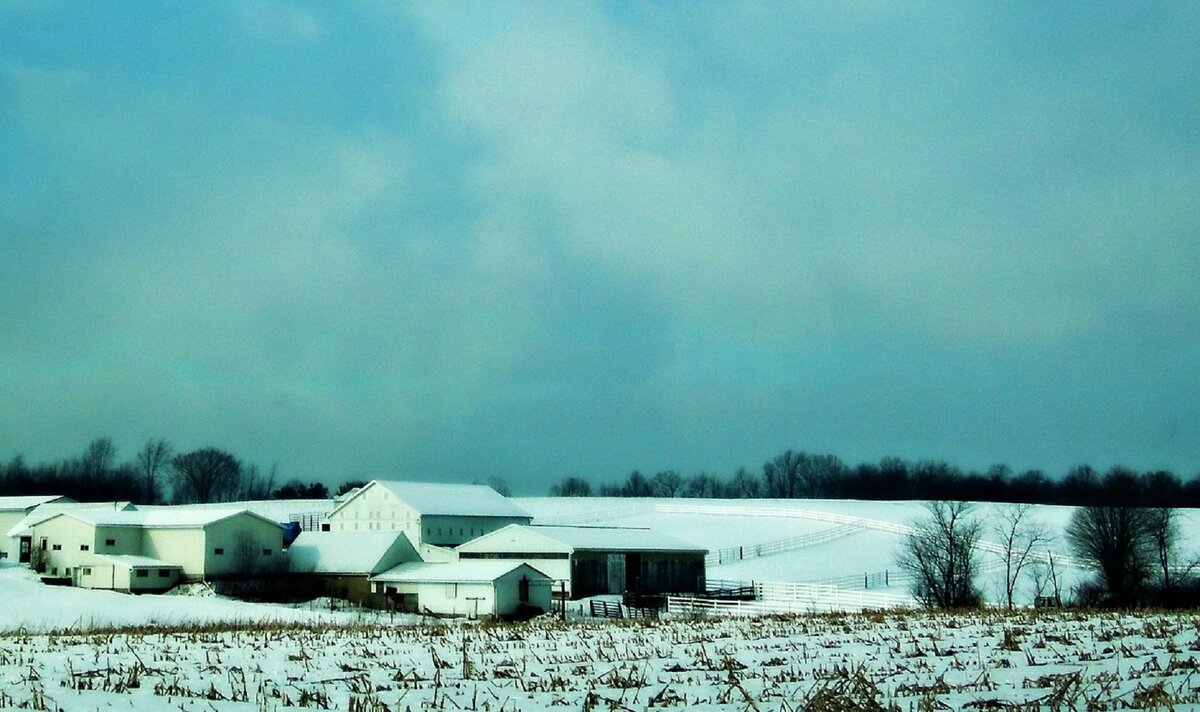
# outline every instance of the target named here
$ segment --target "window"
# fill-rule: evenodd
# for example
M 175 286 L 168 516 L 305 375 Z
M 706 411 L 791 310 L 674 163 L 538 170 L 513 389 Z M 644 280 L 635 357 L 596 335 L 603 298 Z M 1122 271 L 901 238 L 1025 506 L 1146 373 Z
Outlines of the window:
M 53 544 L 52 546 L 52 550 L 56 551 L 60 551 L 62 547 L 61 546 L 60 544 Z
M 166 578 L 170 576 L 170 569 L 158 569 L 157 574 L 159 578 Z
M 464 534 L 464 532 L 463 528 L 459 528 L 459 535 L 461 538 Z
M 93 575 L 92 574 L 92 568 L 90 567 L 83 567 L 82 570 L 82 575 L 87 576 Z
M 106 539 L 105 541 L 105 545 L 111 547 L 116 545 L 115 539 Z
M 264 548 L 263 550 L 262 548 L 262 555 L 265 556 L 271 556 L 272 554 L 272 549 L 268 548 Z
M 82 544 L 80 547 L 80 551 L 84 551 L 85 552 L 90 550 L 90 545 L 86 544 Z
M 453 599 L 457 598 L 457 583 L 450 583 L 446 585 L 445 596 L 448 599 Z
M 4 551 L 0 551 L 0 559 L 7 559 L 8 557 L 8 552 Z
M 213 552 L 214 554 L 215 555 L 220 556 L 224 554 L 224 549 L 222 548 L 214 548 Z
M 136 578 L 147 578 L 149 575 L 149 569 L 136 569 Z
M 530 599 L 530 580 L 524 575 L 519 582 L 519 601 L 526 604 Z
M 57 576 L 58 572 L 58 568 L 56 567 L 52 567 L 51 572 L 52 576 Z
M 329 532 L 331 529 L 331 525 L 328 523 L 322 523 L 320 527 L 320 530 L 324 532 Z

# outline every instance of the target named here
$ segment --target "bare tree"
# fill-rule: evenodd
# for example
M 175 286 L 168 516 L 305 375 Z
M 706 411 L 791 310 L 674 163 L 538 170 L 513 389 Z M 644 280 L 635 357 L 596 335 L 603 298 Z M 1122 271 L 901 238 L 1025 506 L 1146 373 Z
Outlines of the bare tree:
M 914 531 L 907 535 L 898 558 L 898 565 L 914 577 L 913 594 L 927 606 L 947 609 L 974 606 L 980 603 L 981 597 L 974 581 L 976 570 L 975 547 L 980 538 L 981 525 L 974 515 L 975 506 L 968 502 L 933 501 L 925 505 L 929 518 L 914 523 Z
M 174 500 L 179 503 L 231 501 L 239 491 L 242 474 L 242 465 L 233 455 L 211 447 L 201 449 L 176 455 L 171 461 L 174 478 L 173 485 Z
M 997 517 L 992 529 L 1000 544 L 1001 550 L 998 554 L 1005 568 L 1004 590 L 1007 607 L 1011 610 L 1014 605 L 1014 591 L 1022 573 L 1030 562 L 1035 549 L 1044 545 L 1051 539 L 1048 530 L 1042 523 L 1031 518 L 1032 505 L 1027 504 L 1013 504 L 997 507 Z
M 1138 507 L 1110 506 L 1087 506 L 1075 509 L 1067 527 L 1066 536 L 1074 554 L 1099 572 L 1101 585 L 1113 602 L 1122 605 L 1135 605 L 1141 598 L 1154 566 L 1155 552 L 1152 510 Z
M 159 476 L 168 465 L 172 455 L 172 446 L 164 439 L 150 439 L 137 454 L 135 468 L 141 480 L 144 491 L 143 495 L 145 503 L 154 504 L 161 500 L 161 485 L 159 481 Z
M 684 483 L 682 478 L 679 473 L 671 470 L 656 473 L 652 481 L 654 496 L 659 497 L 672 498 L 679 495 Z
M 759 497 L 761 493 L 761 481 L 745 468 L 741 467 L 735 474 L 731 482 L 731 494 L 738 497 L 754 499 Z
M 80 460 L 80 474 L 87 478 L 98 478 L 107 475 L 114 467 L 117 449 L 109 437 L 93 439 Z

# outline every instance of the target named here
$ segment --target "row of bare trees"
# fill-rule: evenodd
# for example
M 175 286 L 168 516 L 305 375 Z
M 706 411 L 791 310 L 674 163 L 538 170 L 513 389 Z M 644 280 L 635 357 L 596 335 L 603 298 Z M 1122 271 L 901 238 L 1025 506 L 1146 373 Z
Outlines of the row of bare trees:
M 1012 609 L 1018 584 L 1025 576 L 1032 584 L 1036 599 L 1061 604 L 1064 595 L 1060 568 L 1053 555 L 1054 535 L 1028 504 L 997 505 L 988 510 L 987 523 L 979 503 L 938 500 L 926 504 L 927 517 L 913 523 L 913 529 L 905 538 L 898 557 L 899 566 L 913 578 L 912 594 L 927 606 L 946 609 L 978 606 L 984 599 L 976 581 L 984 557 L 997 557 L 1002 568 L 1004 603 Z M 1169 507 L 1093 505 L 1075 508 L 1063 535 L 1072 556 L 1093 572 L 1093 577 L 1070 592 L 1076 604 L 1129 607 L 1142 605 L 1191 606 L 1200 604 L 1200 584 L 1192 575 L 1197 559 L 1186 560 L 1180 547 L 1179 510 Z
M 211 446 L 179 453 L 163 438 L 151 438 L 128 461 L 119 461 L 116 447 L 109 437 L 92 440 L 80 456 L 52 463 L 29 466 L 20 455 L 0 467 L 0 494 L 52 494 L 68 496 L 79 501 L 131 501 L 139 504 L 224 502 L 277 498 L 316 498 L 329 496 L 323 483 L 307 484 L 294 479 L 277 486 L 277 467 L 273 466 L 264 474 L 256 465 L 244 463 L 229 452 Z

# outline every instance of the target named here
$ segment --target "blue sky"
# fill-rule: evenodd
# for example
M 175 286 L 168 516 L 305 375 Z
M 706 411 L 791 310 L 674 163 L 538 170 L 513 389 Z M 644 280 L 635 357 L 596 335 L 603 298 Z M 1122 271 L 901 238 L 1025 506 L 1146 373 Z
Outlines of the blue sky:
M 0 0 L 0 456 L 48 461 L 80 452 L 92 437 L 111 436 L 127 458 L 150 437 L 167 437 L 180 451 L 212 444 L 287 476 L 336 482 L 358 475 L 468 481 L 499 475 L 518 492 L 537 493 L 567 474 L 617 480 L 633 469 L 732 472 L 792 448 L 838 454 L 851 463 L 891 455 L 983 468 L 997 462 L 1059 474 L 1074 463 L 1200 471 L 1200 22 L 1191 4 L 693 3 L 78 3 Z

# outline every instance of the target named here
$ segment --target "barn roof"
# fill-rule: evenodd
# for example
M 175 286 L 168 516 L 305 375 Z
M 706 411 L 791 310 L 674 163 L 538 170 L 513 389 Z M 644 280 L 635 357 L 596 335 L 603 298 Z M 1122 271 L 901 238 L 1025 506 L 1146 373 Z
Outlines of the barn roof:
M 536 532 L 567 545 L 577 551 L 588 550 L 647 552 L 685 551 L 707 553 L 707 549 L 661 533 L 648 528 L 617 527 L 563 526 L 535 526 L 528 527 L 531 531 Z
M 69 498 L 57 495 L 26 495 L 24 496 L 6 496 L 0 497 L 0 511 L 25 511 L 46 503 L 62 501 L 69 502 L 74 502 Z
M 336 507 L 337 501 L 333 499 L 309 499 L 299 500 L 290 499 L 286 500 L 258 500 L 216 503 L 190 504 L 185 506 L 190 509 L 246 509 L 265 518 L 280 522 L 287 522 L 298 516 L 309 514 L 326 514 Z M 178 510 L 180 505 L 143 505 L 138 508 L 144 511 L 167 510 Z
M 295 573 L 340 574 L 374 574 L 388 564 L 387 560 L 395 547 L 402 547 L 416 556 L 405 534 L 398 532 L 373 532 L 302 532 L 287 550 L 290 570 Z
M 402 481 L 377 480 L 370 484 L 382 487 L 424 515 L 481 516 L 514 517 L 531 519 L 532 515 L 486 485 L 472 485 Z
M 225 509 L 211 508 L 166 507 L 149 510 L 121 511 L 95 510 L 86 509 L 66 511 L 60 514 L 97 526 L 118 526 L 152 528 L 201 528 L 232 517 L 244 514 L 269 523 L 282 529 L 283 525 L 246 509 L 232 508 Z
M 537 576 L 548 579 L 545 574 L 533 567 L 521 562 L 482 560 L 471 560 L 445 563 L 410 563 L 402 564 L 371 578 L 371 581 L 402 583 L 485 583 L 494 581 L 518 568 L 526 567 Z
M 12 539 L 26 534 L 36 525 L 64 512 L 91 509 L 106 511 L 120 511 L 136 509 L 135 505 L 127 501 L 103 502 L 92 502 L 56 501 L 40 505 L 31 511 L 5 534 Z

